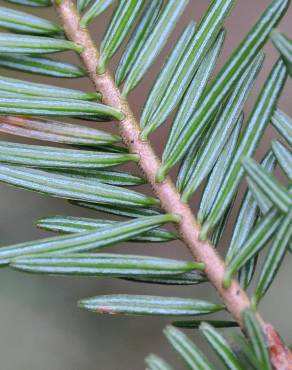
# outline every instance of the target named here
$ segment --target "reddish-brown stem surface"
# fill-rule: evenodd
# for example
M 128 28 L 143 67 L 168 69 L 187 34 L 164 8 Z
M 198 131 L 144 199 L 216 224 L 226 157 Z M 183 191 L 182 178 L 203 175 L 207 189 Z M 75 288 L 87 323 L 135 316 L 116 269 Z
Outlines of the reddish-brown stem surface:
M 160 161 L 149 143 L 140 140 L 140 129 L 139 124 L 128 104 L 121 96 L 120 92 L 109 72 L 107 72 L 101 75 L 97 75 L 96 70 L 98 63 L 98 52 L 91 38 L 86 29 L 81 29 L 79 25 L 80 20 L 75 7 L 71 0 L 64 0 L 56 7 L 68 38 L 82 46 L 83 50 L 80 57 L 97 91 L 102 93 L 104 103 L 121 110 L 125 114 L 125 119 L 118 124 L 121 135 L 130 152 L 139 154 L 140 158 L 139 165 L 152 187 L 153 191 L 160 200 L 161 206 L 166 212 L 173 213 L 180 215 L 181 219 L 177 227 L 183 241 L 185 243 L 196 260 L 205 263 L 205 271 L 210 281 L 217 290 L 228 310 L 239 323 L 242 326 L 241 314 L 244 309 L 250 306 L 250 301 L 245 292 L 236 280 L 233 280 L 230 287 L 226 290 L 222 286 L 225 268 L 223 261 L 209 241 L 201 241 L 199 237 L 200 229 L 193 214 L 188 205 L 181 202 L 179 193 L 169 177 L 162 183 L 156 183 L 155 177 L 160 166 Z M 271 350 L 271 356 L 275 369 L 291 369 L 291 355 L 284 347 L 280 339 L 278 341 L 278 350 L 284 354 L 279 362 L 280 356 L 275 357 Z M 269 325 L 269 332 L 273 331 L 274 338 L 279 338 L 274 329 Z M 258 313 L 258 318 L 265 330 L 266 325 Z M 270 347 L 275 344 L 275 341 L 270 343 Z

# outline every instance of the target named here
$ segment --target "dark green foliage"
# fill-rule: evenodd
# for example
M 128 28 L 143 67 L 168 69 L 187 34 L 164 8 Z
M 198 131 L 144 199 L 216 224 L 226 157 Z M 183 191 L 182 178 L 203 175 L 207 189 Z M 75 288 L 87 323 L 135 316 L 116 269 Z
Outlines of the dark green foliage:
M 21 54 L 34 54 L 51 53 L 55 53 L 63 51 L 70 50 L 80 53 L 82 51 L 82 47 L 70 41 L 54 38 L 36 36 L 18 35 L 11 34 L 5 33 L 0 33 L 0 50 L 1 54 L 8 54 L 12 53 Z
M 16 257 L 42 253 L 52 253 L 63 254 L 88 251 L 96 250 L 111 245 L 115 244 L 121 241 L 125 241 L 148 231 L 168 222 L 177 222 L 178 220 L 176 216 L 167 214 L 159 216 L 139 218 L 130 221 L 120 222 L 114 228 L 110 225 L 92 231 L 88 231 L 71 235 L 67 235 L 48 238 L 37 241 L 22 243 L 6 247 L 0 249 L 0 265 L 4 265 L 9 263 Z
M 162 50 L 187 5 L 189 0 L 120 0 L 77 0 L 77 14 L 80 20 L 80 32 L 86 32 L 87 25 L 113 6 L 113 14 L 99 47 L 98 78 L 102 77 L 112 59 L 121 51 L 115 74 L 115 88 L 120 89 L 122 104 L 107 105 L 100 91 L 88 92 L 62 86 L 58 80 L 52 85 L 29 81 L 29 74 L 19 79 L 0 75 L 0 133 L 51 143 L 47 146 L 0 140 L 0 182 L 66 200 L 73 205 L 104 214 L 90 217 L 55 216 L 43 217 L 35 222 L 38 227 L 60 235 L 0 248 L 0 266 L 9 266 L 18 271 L 43 274 L 116 278 L 135 283 L 141 289 L 137 295 L 115 294 L 80 299 L 79 307 L 98 313 L 154 316 L 181 317 L 165 329 L 164 334 L 187 368 L 193 370 L 211 370 L 217 368 L 201 350 L 179 328 L 198 329 L 227 370 L 271 370 L 272 366 L 264 334 L 254 311 L 247 309 L 242 313 L 246 337 L 237 334 L 232 336 L 221 329 L 239 326 L 237 321 L 214 318 L 203 320 L 192 316 L 214 314 L 225 309 L 225 304 L 209 302 L 198 297 L 185 298 L 168 296 L 143 295 L 143 283 L 184 286 L 208 282 L 208 264 L 152 256 L 120 253 L 100 253 L 100 249 L 123 242 L 156 243 L 157 248 L 174 240 L 183 241 L 185 237 L 170 228 L 181 221 L 180 215 L 164 213 L 157 195 L 147 195 L 141 186 L 148 183 L 147 175 L 132 169 L 144 153 L 130 153 L 116 129 L 96 129 L 97 121 L 125 123 L 127 109 L 123 110 L 127 97 L 143 79 Z M 270 287 L 280 269 L 288 250 L 291 252 L 291 180 L 292 176 L 291 157 L 292 129 L 291 118 L 278 107 L 279 98 L 291 69 L 291 40 L 275 28 L 288 8 L 290 0 L 273 0 L 216 75 L 212 76 L 225 40 L 225 20 L 235 4 L 236 0 L 212 0 L 198 24 L 192 21 L 185 27 L 155 79 L 138 122 L 141 128 L 140 137 L 144 141 L 174 113 L 174 117 L 162 155 L 162 164 L 156 175 L 157 182 L 162 182 L 176 163 L 180 164 L 175 184 L 184 204 L 201 188 L 201 199 L 196 217 L 200 239 L 209 238 L 214 247 L 218 246 L 231 214 L 235 224 L 225 259 L 224 289 L 230 286 L 233 276 L 237 276 L 244 289 L 253 281 L 252 306 L 254 310 Z M 82 46 L 66 39 L 65 26 L 31 14 L 29 6 L 43 7 L 52 5 L 46 0 L 7 0 L 22 5 L 21 11 L 0 6 L 0 26 L 8 32 L 0 34 L 0 67 L 38 75 L 71 79 L 90 76 L 86 68 L 62 61 L 62 56 L 52 59 L 46 53 L 86 53 Z M 252 112 L 246 121 L 242 112 L 264 61 L 263 47 L 270 39 L 279 53 L 279 59 L 274 65 L 253 106 Z M 270 122 L 279 134 L 259 166 L 253 158 Z M 148 370 L 174 370 L 167 362 L 152 353 L 146 360 Z M 238 191 L 244 179 L 248 186 L 237 215 L 234 209 Z M 277 162 L 289 184 L 279 182 L 272 172 Z M 265 247 L 265 256 L 259 272 L 256 263 Z M 130 161 L 131 169 L 115 168 Z M 89 128 L 85 121 L 92 121 Z
M 269 353 L 267 348 L 265 336 L 259 323 L 254 313 L 251 309 L 246 309 L 243 313 L 243 318 L 248 338 L 252 345 L 252 349 L 254 353 L 257 362 L 261 369 L 266 370 L 271 370 L 272 368 L 269 357 Z
M 126 36 L 131 27 L 140 11 L 143 5 L 143 0 L 121 0 L 118 5 L 104 37 L 101 46 L 101 52 L 98 69 L 97 69 L 100 74 L 104 73 L 108 62 L 117 50 Z
M 271 38 L 275 46 L 278 50 L 283 59 L 287 66 L 290 76 L 292 76 L 292 40 L 287 37 L 288 36 L 282 34 L 276 30 L 274 30 L 271 34 Z
M 27 34 L 41 34 L 46 35 L 58 33 L 62 32 L 62 28 L 58 25 L 48 20 L 35 16 L 29 14 L 24 12 L 18 11 L 3 7 L 0 7 L 0 27 L 16 32 Z
M 187 298 L 165 297 L 137 295 L 111 295 L 109 296 L 101 296 L 84 299 L 79 302 L 79 306 L 94 312 L 114 314 L 138 315 L 179 316 L 193 316 L 215 312 L 223 309 L 222 305 L 206 301 Z
M 157 177 L 158 181 L 162 181 L 172 166 L 180 160 L 187 152 L 193 142 L 201 131 L 208 123 L 220 105 L 230 93 L 235 83 L 260 50 L 266 41 L 272 28 L 279 22 L 282 16 L 289 5 L 289 1 L 275 0 L 262 15 L 258 21 L 240 44 L 228 61 L 222 69 L 217 77 L 208 90 L 205 96 L 204 102 L 197 111 L 190 121 L 188 125 L 184 130 L 179 141 L 176 142 L 170 155 L 164 161 Z M 281 85 L 281 80 L 278 85 Z
M 73 78 L 82 77 L 86 75 L 86 72 L 81 67 L 71 64 L 47 58 L 36 56 L 24 55 L 4 54 L 0 56 L 0 66 L 14 70 L 23 71 L 34 74 L 56 77 Z
M 83 232 L 100 228 L 111 225 L 114 227 L 118 221 L 103 220 L 86 218 L 63 216 L 57 216 L 51 217 L 43 218 L 37 221 L 37 226 L 43 229 L 56 232 L 63 233 L 67 234 Z M 137 241 L 144 242 L 148 241 L 151 242 L 163 242 L 177 239 L 179 237 L 174 233 L 170 232 L 164 229 L 156 229 L 140 235 L 134 238 L 133 241 Z
M 192 262 L 178 261 L 153 257 L 129 255 L 107 254 L 98 253 L 94 254 L 76 254 L 63 255 L 53 254 L 37 256 L 20 257 L 12 261 L 11 266 L 16 269 L 27 272 L 36 273 L 42 273 L 58 275 L 91 276 L 98 277 L 98 276 L 121 277 L 143 277 L 147 280 L 147 277 L 165 277 L 173 275 L 178 275 L 198 268 L 201 269 L 205 266 Z
M 80 25 L 81 27 L 85 27 L 99 15 L 105 11 L 107 10 L 107 8 L 111 6 L 113 2 L 113 0 L 96 0 L 90 7 L 83 15 L 80 21 Z M 83 6 L 85 5 L 78 6 L 82 8 L 85 7 Z

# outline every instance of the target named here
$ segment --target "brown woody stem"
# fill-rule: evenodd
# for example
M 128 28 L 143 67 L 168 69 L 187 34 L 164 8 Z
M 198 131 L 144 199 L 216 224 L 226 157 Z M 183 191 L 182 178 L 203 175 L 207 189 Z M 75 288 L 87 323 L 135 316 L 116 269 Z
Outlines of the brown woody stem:
M 75 7 L 71 0 L 64 0 L 59 4 L 57 4 L 57 11 L 61 19 L 67 38 L 84 47 L 80 57 L 97 91 L 102 93 L 104 103 L 122 111 L 126 118 L 118 123 L 119 129 L 124 142 L 128 147 L 130 152 L 138 154 L 140 157 L 139 165 L 152 187 L 153 191 L 160 200 L 161 206 L 166 212 L 177 214 L 181 217 L 181 221 L 178 223 L 177 227 L 183 241 L 187 246 L 195 259 L 205 264 L 205 272 L 211 282 L 217 290 L 228 310 L 242 327 L 242 320 L 241 316 L 242 312 L 245 308 L 250 307 L 250 301 L 245 292 L 240 286 L 238 282 L 234 279 L 228 289 L 223 288 L 223 279 L 225 270 L 225 266 L 223 261 L 209 241 L 202 241 L 199 237 L 200 228 L 189 206 L 181 201 L 179 193 L 169 177 L 162 183 L 158 183 L 154 180 L 160 166 L 160 161 L 149 142 L 144 142 L 140 140 L 140 135 L 141 131 L 138 122 L 130 108 L 127 101 L 123 99 L 110 73 L 106 72 L 101 75 L 97 75 L 96 71 L 98 64 L 99 54 L 91 38 L 86 29 L 80 27 L 80 19 Z M 271 351 L 271 356 L 275 369 L 291 369 L 288 355 L 284 356 L 280 364 Z M 259 314 L 257 314 L 260 321 L 265 331 L 266 325 Z M 282 344 L 282 353 L 288 353 Z M 270 333 L 272 329 L 269 324 Z

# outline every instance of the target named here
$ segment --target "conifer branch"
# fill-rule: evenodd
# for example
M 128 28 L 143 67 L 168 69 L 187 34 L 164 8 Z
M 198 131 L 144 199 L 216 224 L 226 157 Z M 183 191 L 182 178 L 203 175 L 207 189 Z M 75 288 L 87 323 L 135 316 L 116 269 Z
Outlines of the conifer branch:
M 80 53 L 80 57 L 87 72 L 97 91 L 102 93 L 102 102 L 123 112 L 125 118 L 118 122 L 120 133 L 130 152 L 139 155 L 140 159 L 138 163 L 159 200 L 164 211 L 179 215 L 181 221 L 176 225 L 182 240 L 186 245 L 195 259 L 205 264 L 205 272 L 208 278 L 218 292 L 226 307 L 243 329 L 242 312 L 250 306 L 250 301 L 246 293 L 234 278 L 229 288 L 223 288 L 223 281 L 225 270 L 225 264 L 209 240 L 204 241 L 200 240 L 200 228 L 189 206 L 181 201 L 180 196 L 171 179 L 167 177 L 163 183 L 157 183 L 155 179 L 160 166 L 160 161 L 149 142 L 141 141 L 140 137 L 141 131 L 138 123 L 127 101 L 123 99 L 109 71 L 100 75 L 96 72 L 98 64 L 99 54 L 87 30 L 80 27 L 80 19 L 74 4 L 71 0 L 63 0 L 56 3 L 56 8 L 63 25 L 67 38 L 81 46 L 83 51 Z M 283 344 L 278 334 L 272 326 L 264 322 L 258 312 L 257 317 L 265 332 L 272 362 L 275 369 L 292 369 L 292 354 Z

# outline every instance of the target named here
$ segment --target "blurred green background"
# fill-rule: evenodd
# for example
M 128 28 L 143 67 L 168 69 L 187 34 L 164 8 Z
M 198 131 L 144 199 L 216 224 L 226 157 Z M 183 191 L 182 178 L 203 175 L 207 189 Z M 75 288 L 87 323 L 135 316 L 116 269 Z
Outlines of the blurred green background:
M 207 283 L 197 287 L 161 287 L 109 279 L 69 278 L 33 276 L 2 268 L 0 275 L 0 370 L 131 370 L 144 368 L 143 359 L 149 352 L 155 352 L 171 360 L 178 370 L 183 368 L 171 350 L 162 334 L 163 327 L 172 320 L 168 319 L 96 315 L 76 308 L 76 301 L 80 298 L 101 294 L 122 293 L 169 295 L 187 297 L 198 297 L 213 300 L 218 299 L 213 289 Z M 91 216 L 100 216 L 95 213 L 71 206 L 64 201 L 13 188 L 0 184 L 0 224 L 1 246 L 49 235 L 36 229 L 33 224 L 34 220 L 42 216 L 59 214 Z M 292 302 L 291 287 L 291 274 L 289 270 L 290 255 L 270 291 L 260 307 L 264 318 L 274 324 L 288 344 L 292 344 L 291 306 Z M 225 45 L 218 67 L 223 63 L 240 40 L 270 1 L 262 0 L 238 0 L 237 4 L 226 22 L 227 34 Z M 173 47 L 184 26 L 192 19 L 198 21 L 209 2 L 205 0 L 190 0 L 188 8 L 162 53 L 141 85 L 130 98 L 134 111 L 139 114 L 151 86 L 165 57 Z M 173 242 L 168 244 L 147 246 L 132 243 L 109 248 L 109 251 L 150 254 L 178 258 L 190 258 L 186 248 L 179 243 Z M 29 80 L 85 89 L 92 89 L 89 82 L 85 79 L 69 81 L 37 77 L 5 70 L 0 70 L 1 74 Z M 270 43 L 265 49 L 267 57 L 263 69 L 247 105 L 246 114 L 250 110 L 259 87 L 277 58 L 277 54 Z M 99 42 L 111 15 L 109 11 L 89 26 L 94 39 Z M 288 114 L 292 115 L 291 98 L 291 79 L 287 84 L 279 105 Z M 157 151 L 161 152 L 169 125 L 165 125 L 153 135 L 153 141 Z M 278 135 L 271 127 L 267 131 L 257 154 L 259 160 L 267 150 L 271 139 Z M 51 19 L 56 19 L 53 9 L 37 10 L 9 4 L 8 6 L 29 11 Z M 278 29 L 288 34 L 291 27 L 291 8 L 290 13 L 286 15 Z M 230 217 L 227 231 L 223 239 L 221 252 L 229 240 L 228 235 L 231 230 L 235 212 Z M 195 330 L 189 333 L 202 348 L 207 347 Z M 61 56 L 66 60 L 77 61 L 75 56 L 69 53 Z M 115 67 L 119 53 L 112 63 L 111 68 Z M 198 196 L 191 202 L 196 208 Z M 278 171 L 279 179 L 284 180 L 282 174 Z M 1 7 L 8 4 L 1 1 Z M 7 140 L 16 140 L 7 136 Z

